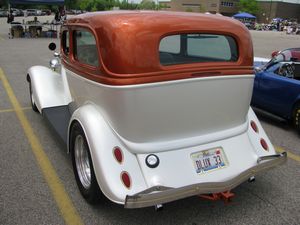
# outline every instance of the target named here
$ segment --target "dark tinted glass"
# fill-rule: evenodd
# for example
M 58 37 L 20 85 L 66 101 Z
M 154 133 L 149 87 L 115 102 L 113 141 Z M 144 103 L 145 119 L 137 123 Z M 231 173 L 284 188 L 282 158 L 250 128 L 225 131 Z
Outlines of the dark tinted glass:
M 94 37 L 92 33 L 88 31 L 75 31 L 73 37 L 74 35 L 74 53 L 75 59 L 82 63 L 94 66 L 98 66 L 99 65 L 98 60 L 98 56 L 96 42 Z
M 178 35 L 174 35 L 168 36 L 162 39 L 159 46 L 160 62 L 163 65 L 188 64 L 186 63 L 212 62 L 229 62 L 238 60 L 238 51 L 237 46 L 235 41 L 232 37 L 223 35 L 209 34 L 180 34 Z

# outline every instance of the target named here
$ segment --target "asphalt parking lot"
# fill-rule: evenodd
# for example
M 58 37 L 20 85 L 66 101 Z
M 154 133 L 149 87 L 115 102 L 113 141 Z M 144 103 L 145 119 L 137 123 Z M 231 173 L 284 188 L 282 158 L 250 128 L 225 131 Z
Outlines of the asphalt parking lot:
M 133 209 L 129 210 L 108 201 L 96 206 L 91 206 L 84 201 L 77 188 L 73 174 L 70 157 L 40 115 L 31 110 L 26 75 L 27 69 L 33 65 L 48 65 L 53 53 L 47 49 L 49 42 L 54 41 L 59 45 L 58 39 L 8 39 L 8 26 L 5 18 L 0 18 L 0 221 L 0 225 L 33 224 L 140 224 L 184 224 L 188 225 L 217 224 L 277 224 L 300 224 L 300 137 L 289 125 L 277 122 L 264 117 L 260 117 L 263 126 L 278 151 L 288 151 L 289 158 L 286 164 L 258 176 L 255 183 L 245 183 L 233 190 L 236 196 L 231 203 L 225 205 L 222 201 L 213 202 L 194 197 L 166 204 L 164 210 L 156 213 L 153 208 Z M 272 32 L 252 31 L 255 56 L 264 57 L 269 57 L 273 51 L 291 47 L 299 47 L 300 41 L 300 36 L 289 35 L 279 32 Z M 21 21 L 23 18 L 15 18 Z

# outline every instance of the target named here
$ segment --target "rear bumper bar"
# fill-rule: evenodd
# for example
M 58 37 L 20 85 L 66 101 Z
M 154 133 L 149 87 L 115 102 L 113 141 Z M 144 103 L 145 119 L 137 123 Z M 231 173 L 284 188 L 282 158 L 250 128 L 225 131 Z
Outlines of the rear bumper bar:
M 165 203 L 192 196 L 202 194 L 213 193 L 217 193 L 227 191 L 232 189 L 246 181 L 251 177 L 262 171 L 270 169 L 273 167 L 283 164 L 287 158 L 287 152 L 282 153 L 258 158 L 256 166 L 252 167 L 230 180 L 223 182 L 216 182 L 202 183 L 190 185 L 178 188 L 174 188 L 162 186 L 155 186 L 150 188 L 131 196 L 126 196 L 124 208 L 138 208 L 152 206 Z

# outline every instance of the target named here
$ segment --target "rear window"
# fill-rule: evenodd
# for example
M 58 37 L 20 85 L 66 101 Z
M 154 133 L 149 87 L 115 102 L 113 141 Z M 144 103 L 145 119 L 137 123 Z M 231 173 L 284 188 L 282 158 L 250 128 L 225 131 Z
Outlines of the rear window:
M 160 43 L 159 48 L 159 53 L 160 63 L 163 65 L 167 65 L 186 64 L 190 63 L 211 62 L 233 62 L 238 60 L 238 52 L 237 45 L 235 41 L 232 37 L 224 35 L 208 34 L 199 34 L 196 33 L 192 34 L 181 34 L 168 36 L 163 38 Z

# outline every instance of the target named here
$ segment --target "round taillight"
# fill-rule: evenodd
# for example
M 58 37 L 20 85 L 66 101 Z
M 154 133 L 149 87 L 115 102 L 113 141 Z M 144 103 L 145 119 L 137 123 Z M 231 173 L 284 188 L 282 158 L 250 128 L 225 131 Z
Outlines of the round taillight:
M 268 145 L 266 141 L 262 138 L 260 141 L 261 145 L 262 146 L 264 150 L 269 151 Z
M 131 180 L 129 175 L 128 172 L 124 171 L 121 173 L 121 179 L 124 185 L 125 186 L 129 189 L 131 186 Z
M 253 121 L 251 121 L 250 124 L 253 130 L 257 133 L 258 133 L 258 128 L 255 122 Z
M 123 161 L 123 154 L 121 149 L 119 148 L 121 147 L 114 147 L 113 152 L 115 159 L 120 163 L 124 162 Z

